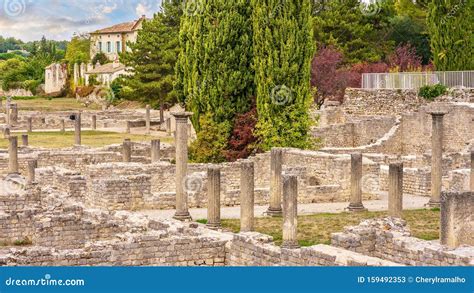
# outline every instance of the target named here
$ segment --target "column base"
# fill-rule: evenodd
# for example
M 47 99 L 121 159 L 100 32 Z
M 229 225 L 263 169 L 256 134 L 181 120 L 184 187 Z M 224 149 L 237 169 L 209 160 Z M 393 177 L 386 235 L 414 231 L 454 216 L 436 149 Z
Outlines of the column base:
M 297 241 L 284 241 L 281 247 L 281 248 L 288 249 L 299 249 L 300 247 L 300 246 Z
M 192 221 L 192 218 L 190 214 L 188 213 L 190 212 L 183 212 L 179 213 L 177 212 L 173 217 L 173 219 L 181 221 Z
M 363 204 L 359 203 L 361 204 L 350 204 L 346 209 L 347 211 L 354 212 L 363 212 L 368 211 L 367 208 L 364 207 Z
M 430 201 L 424 206 L 431 208 L 440 208 L 441 206 L 441 202 L 437 200 L 434 200 L 430 199 Z
M 213 230 L 217 230 L 221 228 L 221 224 L 220 222 L 218 223 L 210 223 L 206 224 L 206 227 L 209 229 Z
M 266 212 L 267 215 L 273 217 L 281 217 L 283 215 L 283 211 L 282 208 L 277 209 L 273 208 L 270 207 Z

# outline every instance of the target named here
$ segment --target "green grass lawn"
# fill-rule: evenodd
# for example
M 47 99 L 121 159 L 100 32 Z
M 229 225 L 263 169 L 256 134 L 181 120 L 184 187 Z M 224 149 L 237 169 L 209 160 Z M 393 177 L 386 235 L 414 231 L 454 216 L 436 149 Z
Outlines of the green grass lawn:
M 55 98 L 51 99 L 41 98 L 37 98 L 33 99 L 25 99 L 17 100 L 13 99 L 14 102 L 17 103 L 20 111 L 33 111 L 50 112 L 61 111 L 84 110 L 100 110 L 99 106 L 95 105 L 91 105 L 88 107 L 86 107 L 75 99 L 71 98 Z
M 345 226 L 358 225 L 362 220 L 366 219 L 377 218 L 386 216 L 385 212 L 364 212 L 362 213 L 318 214 L 314 215 L 298 217 L 298 239 L 301 246 L 310 246 L 318 244 L 330 244 L 330 239 L 331 233 L 341 232 Z M 439 238 L 439 220 L 440 214 L 439 210 L 408 210 L 403 212 L 403 217 L 407 222 L 411 230 L 412 236 L 426 240 L 433 240 Z M 282 218 L 256 218 L 255 229 L 258 232 L 269 235 L 273 237 L 277 245 L 281 245 L 282 241 Z M 240 229 L 240 220 L 222 220 L 223 227 L 237 234 Z M 205 219 L 198 222 L 205 222 Z
M 81 139 L 84 146 L 99 147 L 107 145 L 122 143 L 124 139 L 128 138 L 135 142 L 144 141 L 150 141 L 155 137 L 144 135 L 138 135 L 112 132 L 90 131 L 83 131 Z M 74 132 L 37 132 L 29 133 L 29 145 L 34 147 L 55 148 L 61 148 L 72 147 L 74 144 Z M 0 139 L 0 148 L 8 148 L 8 141 L 5 139 Z M 161 138 L 162 142 L 171 143 L 173 139 L 169 138 Z M 12 134 L 19 136 L 19 145 L 21 145 L 21 133 L 16 133 Z

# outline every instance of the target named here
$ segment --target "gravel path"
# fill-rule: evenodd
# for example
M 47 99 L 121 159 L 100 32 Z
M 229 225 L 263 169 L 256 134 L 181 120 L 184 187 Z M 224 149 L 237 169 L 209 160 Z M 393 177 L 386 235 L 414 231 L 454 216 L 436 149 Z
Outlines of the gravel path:
M 312 204 L 298 204 L 298 211 L 299 215 L 307 215 L 321 213 L 342 213 L 349 203 L 316 203 Z M 426 197 L 404 195 L 404 209 L 419 209 L 424 208 L 424 206 L 430 199 Z M 140 214 L 149 216 L 150 218 L 161 219 L 171 218 L 174 214 L 175 210 L 149 210 L 147 211 L 139 211 Z M 364 205 L 370 211 L 383 211 L 388 209 L 388 201 L 385 199 L 378 200 L 364 201 Z M 234 207 L 221 207 L 221 217 L 224 219 L 240 219 L 240 206 Z M 189 210 L 194 220 L 207 218 L 207 209 L 203 208 Z M 268 206 L 255 206 L 255 213 L 256 217 L 263 217 Z

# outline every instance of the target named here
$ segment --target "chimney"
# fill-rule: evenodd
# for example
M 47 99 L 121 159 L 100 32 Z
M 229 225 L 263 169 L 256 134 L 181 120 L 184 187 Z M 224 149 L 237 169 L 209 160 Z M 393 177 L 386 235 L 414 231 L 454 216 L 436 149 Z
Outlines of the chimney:
M 119 67 L 120 64 L 118 58 L 116 57 L 113 62 L 112 67 L 113 69 L 114 67 L 114 69 Z

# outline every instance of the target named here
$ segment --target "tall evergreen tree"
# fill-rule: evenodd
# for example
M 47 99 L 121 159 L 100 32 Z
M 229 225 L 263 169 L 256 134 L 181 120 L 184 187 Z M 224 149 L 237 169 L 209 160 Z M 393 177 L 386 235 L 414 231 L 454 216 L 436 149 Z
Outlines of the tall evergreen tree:
M 258 113 L 257 134 L 260 140 L 261 149 L 267 150 L 274 146 L 295 147 L 305 148 L 310 145 L 308 133 L 310 125 L 308 111 L 312 101 L 310 90 L 310 63 L 315 50 L 314 46 L 311 15 L 312 5 L 310 0 L 287 1 L 281 0 L 252 0 L 253 15 L 255 80 L 257 88 L 257 109 Z
M 251 69 L 252 55 L 252 31 L 250 18 L 251 10 L 248 0 L 201 0 L 196 7 L 197 11 L 188 12 L 183 19 L 180 39 L 182 50 L 180 57 L 178 71 L 180 78 L 178 85 L 182 100 L 186 102 L 188 109 L 194 112 L 193 122 L 199 130 L 199 117 L 204 113 L 211 112 L 214 121 L 219 123 L 224 121 L 233 119 L 236 113 L 241 113 L 248 109 L 254 88 L 253 81 L 253 73 Z
M 180 39 L 181 51 L 177 67 L 178 81 L 176 87 L 180 100 L 185 102 L 187 110 L 192 111 L 194 115 L 192 121 L 196 129 L 200 133 L 202 119 L 210 120 L 202 124 L 225 128 L 227 129 L 213 134 L 225 137 L 217 137 L 212 141 L 227 141 L 231 131 L 230 126 L 236 114 L 245 112 L 251 106 L 251 98 L 254 93 L 254 76 L 252 68 L 252 29 L 250 0 L 195 0 L 192 7 L 186 7 L 181 24 Z M 198 139 L 194 148 L 197 152 L 204 149 L 204 137 L 198 134 Z M 207 157 L 212 161 L 216 161 L 216 155 Z M 224 144 L 220 144 L 222 150 Z
M 456 70 L 472 70 L 474 67 L 474 39 L 473 34 L 474 24 L 472 17 L 474 10 L 474 1 L 464 0 L 433 0 L 429 6 L 428 26 L 431 39 L 431 46 L 434 62 L 436 69 L 441 71 Z
M 393 43 L 386 39 L 386 35 L 388 34 L 390 18 L 395 14 L 395 9 L 393 0 L 385 0 L 376 2 L 370 6 L 363 6 L 360 0 L 332 0 L 319 5 L 314 17 L 314 26 L 315 38 L 318 48 L 332 46 L 344 53 L 346 63 L 352 64 L 362 62 L 377 62 L 383 59 L 394 48 Z
M 159 106 L 162 111 L 164 103 L 173 101 L 173 87 L 175 80 L 175 72 L 174 70 L 179 50 L 178 43 L 178 36 L 179 26 L 175 26 L 168 24 L 164 21 L 169 15 L 171 7 L 178 5 L 177 1 L 167 1 L 163 7 L 162 12 L 155 14 L 152 20 L 145 20 L 135 43 L 129 43 L 130 51 L 123 54 L 120 59 L 123 64 L 130 68 L 132 75 L 124 80 L 124 85 L 132 89 L 124 93 L 126 98 L 137 100 L 150 104 L 154 107 Z

